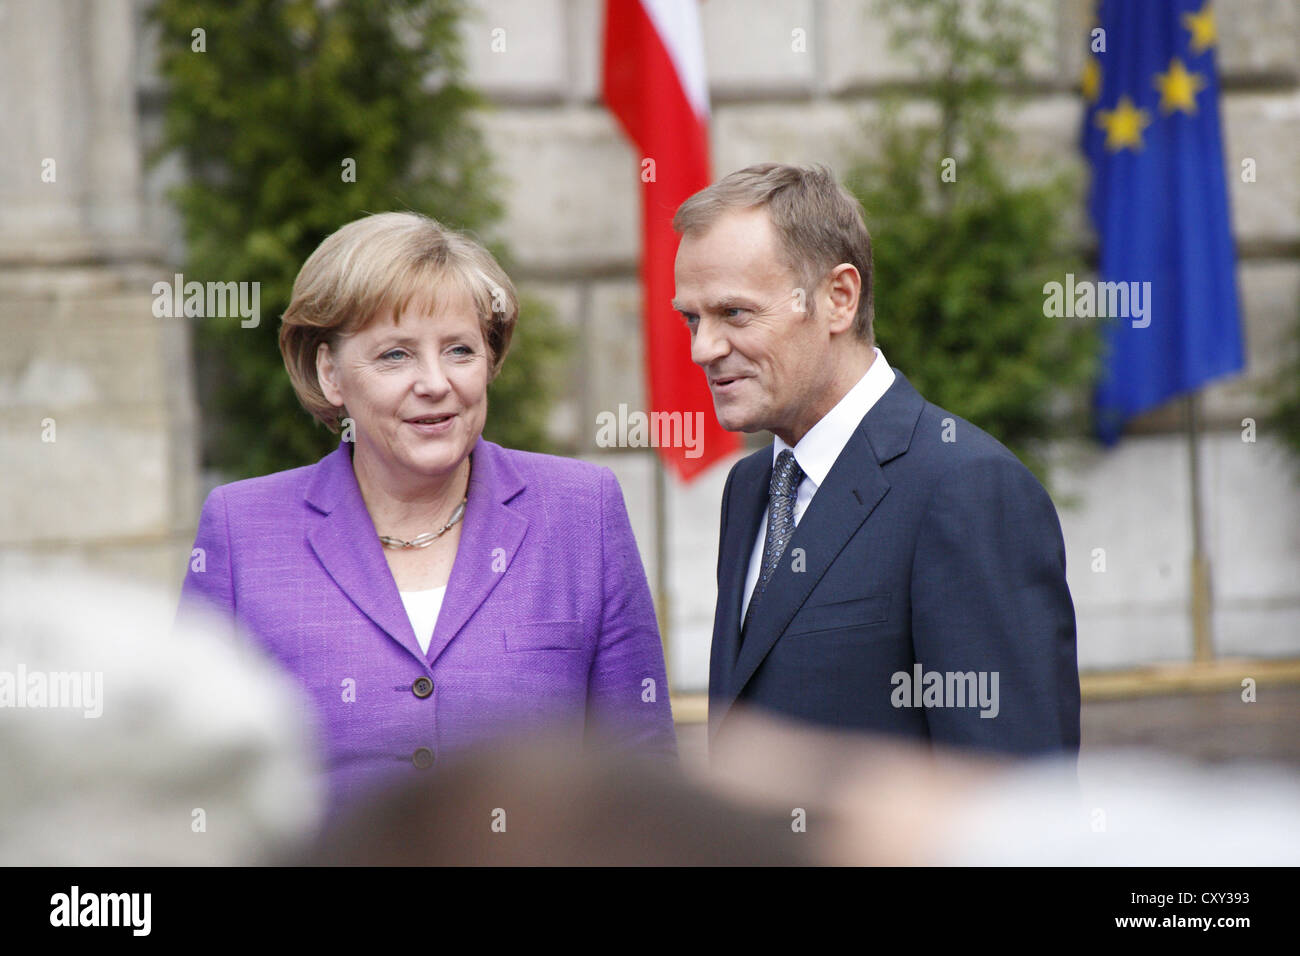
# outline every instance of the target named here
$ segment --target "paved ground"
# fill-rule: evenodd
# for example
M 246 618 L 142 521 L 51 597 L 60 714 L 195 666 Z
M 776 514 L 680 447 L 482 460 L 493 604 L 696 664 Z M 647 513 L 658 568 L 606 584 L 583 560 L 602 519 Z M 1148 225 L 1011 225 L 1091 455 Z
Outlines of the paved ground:
M 1237 689 L 1207 693 L 1085 703 L 1083 710 L 1083 747 L 1152 746 L 1191 758 L 1214 762 L 1248 758 L 1285 763 L 1300 770 L 1300 686 L 1259 687 L 1255 703 L 1244 703 Z
M 1180 695 L 1167 695 L 1121 700 L 1085 702 L 1081 713 L 1084 749 L 1137 746 L 1158 748 L 1183 757 L 1211 762 L 1250 759 L 1280 762 L 1300 770 L 1300 686 L 1260 687 L 1255 703 L 1243 703 L 1239 690 Z M 703 762 L 706 751 L 706 732 L 704 724 L 678 725 L 679 746 L 683 761 Z

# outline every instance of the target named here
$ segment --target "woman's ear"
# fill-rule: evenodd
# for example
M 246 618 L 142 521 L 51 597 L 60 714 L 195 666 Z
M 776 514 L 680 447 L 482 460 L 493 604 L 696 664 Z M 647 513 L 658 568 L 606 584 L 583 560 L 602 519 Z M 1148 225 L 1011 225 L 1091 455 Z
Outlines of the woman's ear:
M 342 395 L 337 382 L 334 355 L 328 343 L 322 342 L 318 347 L 316 358 L 316 364 L 318 380 L 321 390 L 328 402 L 338 407 L 342 407 L 343 403 Z

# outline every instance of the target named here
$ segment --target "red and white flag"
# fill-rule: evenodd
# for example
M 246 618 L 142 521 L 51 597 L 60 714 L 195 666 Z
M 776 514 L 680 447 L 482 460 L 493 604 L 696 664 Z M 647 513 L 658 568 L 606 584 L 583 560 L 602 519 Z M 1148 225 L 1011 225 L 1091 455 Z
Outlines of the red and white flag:
M 671 304 L 674 293 L 673 265 L 678 241 L 670 222 L 680 202 L 709 184 L 708 101 L 698 3 L 694 0 L 606 0 L 603 91 L 605 102 L 641 154 L 643 326 L 651 412 L 679 413 L 703 424 L 702 432 L 693 433 L 695 447 L 659 447 L 663 462 L 687 481 L 741 447 L 739 436 L 719 426 L 704 372 L 690 360 L 690 334 Z

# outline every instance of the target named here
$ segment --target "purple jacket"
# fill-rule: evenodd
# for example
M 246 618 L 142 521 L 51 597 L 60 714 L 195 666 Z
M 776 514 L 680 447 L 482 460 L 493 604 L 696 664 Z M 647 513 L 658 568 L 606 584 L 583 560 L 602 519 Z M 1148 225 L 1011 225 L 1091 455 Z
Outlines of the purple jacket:
M 505 449 L 480 437 L 473 451 L 471 481 L 458 551 L 427 656 L 421 652 L 355 477 L 347 442 L 315 464 L 216 487 L 204 503 L 194 547 L 203 549 L 203 571 L 192 561 L 182 589 L 181 608 L 196 598 L 235 618 L 277 662 L 297 677 L 314 702 L 334 811 L 376 784 L 420 772 L 468 745 L 543 728 L 580 745 L 595 739 L 637 753 L 674 755 L 676 743 L 655 612 L 618 483 L 609 469 L 576 460 Z

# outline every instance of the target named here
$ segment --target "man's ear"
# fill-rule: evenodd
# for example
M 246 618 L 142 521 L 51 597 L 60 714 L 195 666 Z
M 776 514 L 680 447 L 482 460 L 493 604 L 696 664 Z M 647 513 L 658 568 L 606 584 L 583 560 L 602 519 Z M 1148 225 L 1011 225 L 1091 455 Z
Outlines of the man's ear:
M 852 328 L 856 317 L 862 284 L 861 276 L 856 267 L 848 263 L 841 263 L 832 269 L 827 278 L 826 296 L 829 302 L 829 331 L 833 334 L 845 332 Z
M 319 385 L 327 401 L 336 406 L 342 407 L 343 399 L 337 383 L 334 356 L 327 342 L 321 342 L 318 347 L 316 355 L 316 366 Z

